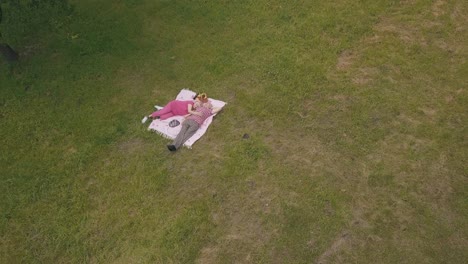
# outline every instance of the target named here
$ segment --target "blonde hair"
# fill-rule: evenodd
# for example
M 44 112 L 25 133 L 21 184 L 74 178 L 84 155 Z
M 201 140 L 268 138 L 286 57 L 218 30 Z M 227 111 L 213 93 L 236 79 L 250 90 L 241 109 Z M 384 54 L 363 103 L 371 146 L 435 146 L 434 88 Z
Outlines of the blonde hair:
M 196 98 L 202 102 L 203 103 L 207 103 L 208 101 L 208 97 L 206 93 L 200 93 Z

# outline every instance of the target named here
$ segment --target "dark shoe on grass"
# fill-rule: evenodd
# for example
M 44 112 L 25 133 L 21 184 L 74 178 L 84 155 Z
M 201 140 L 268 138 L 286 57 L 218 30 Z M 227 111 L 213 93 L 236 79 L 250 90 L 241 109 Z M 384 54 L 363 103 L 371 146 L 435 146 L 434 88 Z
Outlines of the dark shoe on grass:
M 171 151 L 176 151 L 176 147 L 173 145 L 167 145 L 167 148 Z

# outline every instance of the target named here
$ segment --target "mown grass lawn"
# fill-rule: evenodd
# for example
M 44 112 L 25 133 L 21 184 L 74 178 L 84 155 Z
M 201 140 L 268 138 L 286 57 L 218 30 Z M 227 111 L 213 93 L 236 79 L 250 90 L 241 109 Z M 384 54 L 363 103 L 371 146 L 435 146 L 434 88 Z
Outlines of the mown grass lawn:
M 16 38 L 12 44 L 23 54 L 21 62 L 11 67 L 0 63 L 0 213 L 0 262 L 9 263 L 466 263 L 468 259 L 467 141 L 468 84 L 468 4 L 463 1 L 353 1 L 349 0 L 329 1 L 217 1 L 84 0 L 74 1 L 75 11 L 68 23 L 39 38 Z M 166 148 L 168 140 L 146 130 L 139 120 L 154 107 L 173 99 L 182 88 L 189 88 L 228 102 L 226 108 L 215 119 L 207 133 L 193 148 L 171 153 Z

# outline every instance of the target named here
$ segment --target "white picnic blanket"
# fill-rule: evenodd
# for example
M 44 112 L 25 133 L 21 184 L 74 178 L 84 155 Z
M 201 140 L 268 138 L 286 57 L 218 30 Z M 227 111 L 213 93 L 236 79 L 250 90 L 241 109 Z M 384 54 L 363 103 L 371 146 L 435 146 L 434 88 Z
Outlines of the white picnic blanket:
M 147 130 L 152 130 L 157 133 L 169 139 L 173 139 L 177 136 L 181 129 L 181 125 L 171 128 L 168 124 L 173 120 L 178 120 L 181 124 L 184 120 L 183 116 L 174 116 L 165 120 L 161 120 L 157 119 L 152 121 Z M 191 149 L 193 144 L 205 134 L 208 128 L 212 122 L 214 115 L 212 115 L 204 121 L 202 125 L 192 137 L 184 143 L 184 147 L 185 146 Z M 196 93 L 190 90 L 186 89 L 182 89 L 177 96 L 175 100 L 192 100 Z M 208 99 L 214 107 L 224 107 L 226 104 L 226 102 L 210 98 Z

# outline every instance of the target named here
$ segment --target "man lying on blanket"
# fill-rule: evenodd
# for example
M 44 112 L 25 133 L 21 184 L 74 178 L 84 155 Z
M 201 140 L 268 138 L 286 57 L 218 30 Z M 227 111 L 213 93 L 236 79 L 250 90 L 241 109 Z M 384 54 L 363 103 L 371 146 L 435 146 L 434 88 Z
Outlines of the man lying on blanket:
M 222 109 L 221 107 L 213 108 L 212 104 L 208 101 L 208 97 L 204 93 L 197 96 L 198 102 L 195 103 L 194 108 L 196 110 L 190 109 L 188 110 L 189 114 L 185 115 L 185 119 L 182 123 L 182 126 L 180 131 L 172 143 L 166 146 L 171 151 L 175 151 L 179 148 L 189 139 L 194 135 L 207 118 L 217 113 Z

